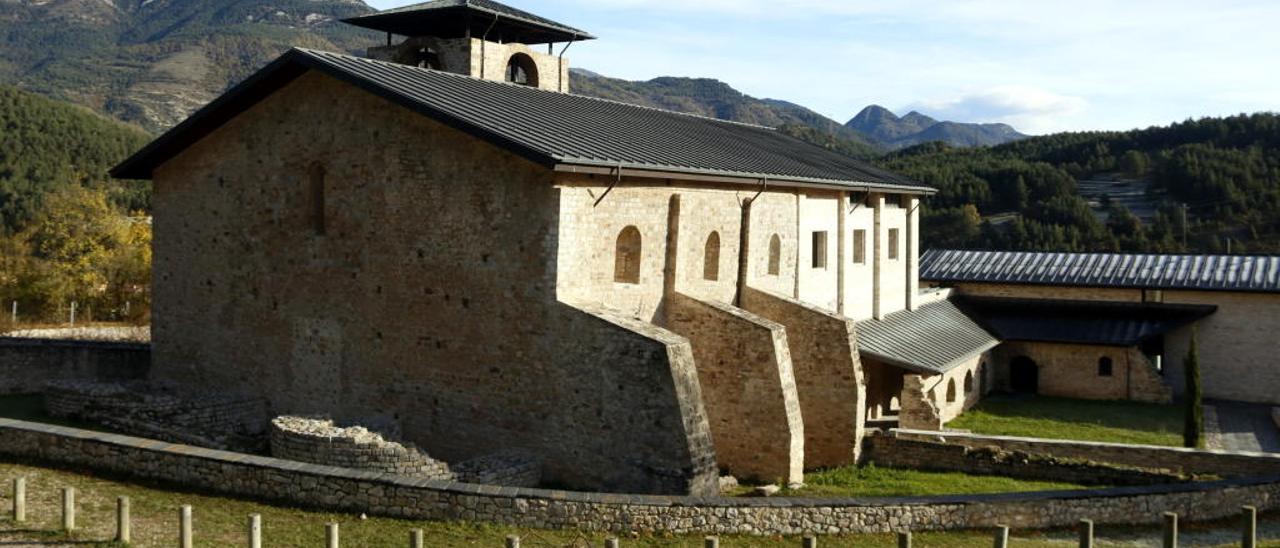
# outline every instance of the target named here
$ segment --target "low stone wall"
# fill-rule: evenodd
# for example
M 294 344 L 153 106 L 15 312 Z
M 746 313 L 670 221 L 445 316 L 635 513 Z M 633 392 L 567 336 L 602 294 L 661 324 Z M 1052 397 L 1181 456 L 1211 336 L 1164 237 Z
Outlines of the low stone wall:
M 536 487 L 540 485 L 542 477 L 541 464 L 534 456 L 524 451 L 512 450 L 463 462 L 453 467 L 453 471 L 458 481 L 466 483 L 518 487 Z
M 886 532 L 908 529 L 917 531 L 992 527 L 1000 523 L 1019 528 L 1074 527 L 1080 519 L 1093 519 L 1097 525 L 1157 524 L 1165 511 L 1178 512 L 1185 521 L 1214 520 L 1236 515 L 1242 505 L 1255 505 L 1263 512 L 1280 509 L 1280 476 L 1214 482 L 1077 491 L 884 499 L 817 499 L 681 497 L 581 493 L 523 488 L 505 488 L 410 478 L 190 447 L 63 427 L 0 418 L 0 458 L 99 471 L 221 493 L 310 507 L 411 519 L 487 521 L 518 526 L 619 532 L 656 531 L 770 535 L 774 534 Z
M 411 444 L 406 445 L 386 439 L 380 434 L 359 426 L 339 427 L 330 419 L 285 416 L 272 419 L 270 438 L 271 454 L 277 458 L 420 478 L 450 480 L 455 478 L 446 463 L 433 459 Z
M 19 338 L 0 338 L 0 395 L 39 393 L 50 380 L 117 381 L 140 379 L 145 377 L 150 369 L 150 344 L 80 341 L 71 341 Z
M 1163 469 L 1185 474 L 1237 477 L 1280 475 L 1280 454 L 1212 451 L 1170 447 L 1043 439 L 976 435 L 964 433 L 938 432 L 898 429 L 889 433 L 905 439 L 929 440 L 973 448 L 997 447 L 1001 450 L 1153 469 Z
M 46 412 L 55 417 L 71 417 L 101 424 L 121 431 L 158 438 L 167 441 L 212 447 L 251 450 L 261 449 L 263 440 L 258 439 L 265 430 L 266 415 L 265 402 L 260 399 L 211 394 L 195 397 L 178 397 L 162 386 L 153 385 L 145 381 L 99 382 L 70 380 L 47 383 L 43 389 Z
M 1088 461 L 1002 450 L 994 447 L 976 448 L 960 445 L 885 435 L 873 435 L 868 438 L 866 457 L 870 463 L 886 467 L 1010 477 L 1022 479 L 1063 482 L 1086 485 L 1124 486 L 1165 484 L 1186 481 L 1184 476 L 1170 471 L 1112 465 Z

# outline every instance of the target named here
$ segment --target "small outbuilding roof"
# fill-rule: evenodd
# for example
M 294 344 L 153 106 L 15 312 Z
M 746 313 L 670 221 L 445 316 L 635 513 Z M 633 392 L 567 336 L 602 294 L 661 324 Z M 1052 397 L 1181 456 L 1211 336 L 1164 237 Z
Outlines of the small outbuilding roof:
M 470 77 L 450 73 L 320 51 L 292 49 L 112 170 L 113 177 L 149 180 L 154 169 L 240 113 L 309 70 L 321 72 L 558 171 L 631 174 L 674 178 L 685 177 L 724 182 L 931 194 L 935 189 L 768 128 Z
M 949 300 L 944 300 L 922 306 L 916 310 L 905 310 L 889 314 L 884 320 L 865 320 L 857 323 L 859 352 L 863 355 L 890 365 L 928 374 L 944 373 L 998 345 L 1000 341 L 968 316 Z
M 490 0 L 435 0 L 346 19 L 342 22 L 365 28 L 406 36 L 434 36 L 444 38 L 481 37 L 487 33 L 492 39 L 529 44 L 564 42 L 595 39 L 590 33 Z
M 1256 292 L 1280 292 L 1280 256 L 1073 253 L 931 250 L 920 257 L 920 279 L 933 282 L 970 282 L 1149 289 L 1175 289 Z
M 1097 301 L 1078 301 L 964 296 L 958 299 L 959 307 L 1004 341 L 1049 342 L 1110 346 L 1135 346 L 1153 337 L 1162 335 L 1212 314 L 1217 310 L 1217 306 L 1176 304 Z

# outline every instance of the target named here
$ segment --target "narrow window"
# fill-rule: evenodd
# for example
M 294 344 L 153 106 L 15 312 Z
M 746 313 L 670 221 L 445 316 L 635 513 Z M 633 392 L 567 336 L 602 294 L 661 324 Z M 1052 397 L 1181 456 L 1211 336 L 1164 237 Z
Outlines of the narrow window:
M 621 232 L 616 241 L 615 264 L 615 274 L 614 279 L 616 283 L 638 284 L 640 279 L 641 241 L 641 234 L 635 226 L 627 226 Z
M 899 229 L 893 228 L 895 229 L 889 229 L 888 234 L 888 260 L 897 260 L 899 257 Z
M 1109 357 L 1101 357 L 1098 362 L 1098 376 L 1103 377 L 1109 377 L 1113 376 L 1113 360 Z
M 948 380 L 948 386 L 946 395 L 946 399 L 947 403 L 954 403 L 957 397 L 955 379 Z
M 768 274 L 774 276 L 780 275 L 780 262 L 781 244 L 779 235 L 775 234 L 770 237 L 768 261 Z
M 704 249 L 704 269 L 703 276 L 705 280 L 712 281 L 718 280 L 720 249 L 720 238 L 718 232 L 714 231 L 707 238 Z
M 971 371 L 966 373 L 964 381 L 964 391 L 966 395 L 972 393 L 973 389 L 973 372 Z
M 866 264 L 866 230 L 859 229 L 853 231 L 853 262 L 856 264 Z
M 827 231 L 818 231 L 812 233 L 812 267 L 816 269 L 827 269 Z
M 326 224 L 325 213 L 326 209 L 325 202 L 326 170 L 321 165 L 313 165 L 309 171 L 308 200 L 308 217 L 314 234 L 318 236 L 324 236 L 326 232 Z

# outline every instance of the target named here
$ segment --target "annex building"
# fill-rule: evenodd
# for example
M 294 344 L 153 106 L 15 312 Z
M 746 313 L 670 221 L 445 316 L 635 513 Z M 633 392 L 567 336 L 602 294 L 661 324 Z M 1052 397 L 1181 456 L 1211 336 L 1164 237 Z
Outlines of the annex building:
M 721 472 L 748 479 L 802 481 L 804 470 L 856 463 L 866 427 L 890 420 L 911 428 L 940 428 L 988 391 L 1014 382 L 1004 364 L 1010 352 L 1048 364 L 1049 342 L 1016 340 L 1026 351 L 1000 347 L 1000 323 L 974 321 L 967 283 L 953 289 L 920 287 L 919 206 L 933 189 L 770 129 L 571 94 L 565 46 L 592 35 L 488 0 L 439 0 L 347 21 L 387 33 L 387 44 L 371 48 L 367 57 L 299 49 L 288 52 L 120 165 L 114 176 L 154 180 L 153 375 L 195 392 L 224 391 L 265 399 L 272 414 L 326 414 L 341 422 L 392 421 L 406 440 L 451 463 L 514 447 L 538 456 L 546 481 L 571 488 L 640 493 L 715 494 Z M 1124 362 L 1146 348 L 1146 337 L 1107 339 L 1115 370 L 1155 394 L 1162 380 Z M 1209 312 L 1201 302 L 1156 321 L 1184 326 Z M 1130 388 L 1096 395 L 1142 399 Z

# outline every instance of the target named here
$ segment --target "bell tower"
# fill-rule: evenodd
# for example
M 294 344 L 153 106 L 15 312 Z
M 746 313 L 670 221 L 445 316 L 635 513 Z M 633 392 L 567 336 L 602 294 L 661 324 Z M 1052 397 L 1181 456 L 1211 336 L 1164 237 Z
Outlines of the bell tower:
M 568 61 L 563 54 L 574 42 L 595 39 L 589 33 L 489 0 L 435 0 L 343 20 L 348 24 L 387 33 L 387 44 L 368 49 L 369 58 L 456 73 L 487 80 L 502 81 L 560 92 L 569 92 Z

